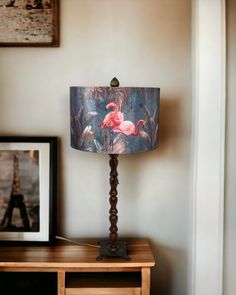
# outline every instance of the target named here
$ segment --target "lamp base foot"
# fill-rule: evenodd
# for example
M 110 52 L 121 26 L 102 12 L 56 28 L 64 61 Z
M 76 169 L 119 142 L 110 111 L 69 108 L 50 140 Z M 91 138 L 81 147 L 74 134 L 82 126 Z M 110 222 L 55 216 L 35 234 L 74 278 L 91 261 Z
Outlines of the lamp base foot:
M 112 244 L 110 240 L 100 240 L 99 243 L 101 247 L 100 250 L 100 254 L 97 258 L 97 261 L 99 261 L 103 259 L 103 257 L 109 257 L 113 258 L 118 257 L 123 258 L 126 260 L 130 260 L 130 258 L 127 253 L 127 242 L 125 241 L 117 241 L 116 244 L 116 248 L 112 247 Z

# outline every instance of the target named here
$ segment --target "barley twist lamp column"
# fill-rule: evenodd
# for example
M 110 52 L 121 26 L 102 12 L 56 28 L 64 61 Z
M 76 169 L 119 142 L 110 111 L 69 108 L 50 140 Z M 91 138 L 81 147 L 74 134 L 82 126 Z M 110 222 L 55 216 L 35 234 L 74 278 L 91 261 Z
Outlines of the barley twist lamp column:
M 118 161 L 118 155 L 150 151 L 156 148 L 158 144 L 158 131 L 160 96 L 160 88 L 128 87 L 119 87 L 119 81 L 115 77 L 111 82 L 110 87 L 70 87 L 70 108 L 71 130 L 71 146 L 81 151 L 110 154 L 110 163 L 110 205 L 109 218 L 110 222 L 109 235 L 109 239 L 100 241 L 100 256 L 96 259 L 100 260 L 104 257 L 121 257 L 125 259 L 129 259 L 126 240 L 118 240 L 118 229 L 117 225 L 118 217 L 117 202 L 118 200 L 117 195 L 118 175 L 117 171 Z
M 117 243 L 118 237 L 118 226 L 117 228 L 118 214 L 117 216 L 118 211 L 116 206 L 118 201 L 117 195 L 118 175 L 117 171 L 118 161 L 118 155 L 111 154 L 110 157 L 110 161 L 109 161 L 111 169 L 110 176 L 110 187 L 111 185 L 110 194 L 110 200 L 109 198 L 111 208 L 110 209 L 109 213 L 110 213 L 109 221 L 110 219 L 110 226 L 109 231 L 110 229 L 109 239 L 111 243 L 110 244 L 110 249 L 116 251 L 117 247 L 118 247 Z

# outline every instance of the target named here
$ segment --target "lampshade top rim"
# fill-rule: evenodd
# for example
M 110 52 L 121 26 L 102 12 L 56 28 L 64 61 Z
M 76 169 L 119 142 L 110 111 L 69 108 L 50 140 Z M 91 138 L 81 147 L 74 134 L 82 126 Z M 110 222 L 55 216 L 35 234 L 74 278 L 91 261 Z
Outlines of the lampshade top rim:
M 149 87 L 150 86 L 145 87 L 147 86 L 141 87 L 143 86 L 138 87 L 134 86 L 121 86 L 117 87 L 107 86 L 70 86 L 70 88 L 91 88 L 95 87 L 102 88 L 112 88 L 119 89 L 117 88 L 126 89 L 159 89 L 160 91 L 160 87 L 151 86 Z

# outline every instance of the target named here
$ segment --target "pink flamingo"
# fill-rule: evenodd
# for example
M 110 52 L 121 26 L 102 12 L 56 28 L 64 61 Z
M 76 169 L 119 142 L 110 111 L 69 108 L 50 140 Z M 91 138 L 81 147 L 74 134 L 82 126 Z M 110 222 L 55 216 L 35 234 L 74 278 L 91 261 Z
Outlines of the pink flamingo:
M 144 125 L 145 121 L 143 120 L 139 120 L 136 125 L 136 128 L 133 122 L 129 121 L 123 121 L 120 125 L 113 128 L 112 131 L 115 132 L 119 132 L 124 134 L 128 136 L 130 135 L 137 136 L 140 134 L 140 124 Z M 137 128 L 137 133 L 136 131 Z
M 124 120 L 124 116 L 122 112 L 120 112 L 118 106 L 114 103 L 109 103 L 106 105 L 106 109 L 113 109 L 115 110 L 109 113 L 105 116 L 103 121 L 100 123 L 100 127 L 105 128 L 109 127 L 112 128 L 119 126 L 123 121 Z

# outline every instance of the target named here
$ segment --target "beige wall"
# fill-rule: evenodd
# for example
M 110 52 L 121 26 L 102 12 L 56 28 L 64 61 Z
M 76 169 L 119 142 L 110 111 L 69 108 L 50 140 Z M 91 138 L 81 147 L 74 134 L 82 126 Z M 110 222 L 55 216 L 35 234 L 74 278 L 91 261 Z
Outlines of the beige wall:
M 235 179 L 236 171 L 236 159 L 235 155 L 236 147 L 236 132 L 235 134 L 236 118 L 235 114 L 236 112 L 236 88 L 235 84 L 236 70 L 236 0 L 227 0 L 227 77 L 227 118 L 226 141 L 226 164 L 225 209 L 225 242 L 224 287 L 224 295 L 234 295 L 236 291 L 236 279 L 235 281 L 236 273 L 236 183 Z
M 191 172 L 191 118 L 192 114 L 191 81 L 191 0 L 61 0 L 61 48 L 0 48 L 0 98 L 1 102 L 0 117 L 0 133 L 7 135 L 57 135 L 60 139 L 60 189 L 58 197 L 58 234 L 74 238 L 106 236 L 108 231 L 108 156 L 78 152 L 69 147 L 69 86 L 109 85 L 110 80 L 115 76 L 119 79 L 122 86 L 152 86 L 161 88 L 161 104 L 160 149 L 146 154 L 120 157 L 119 168 L 119 232 L 121 236 L 146 237 L 151 240 L 158 266 L 153 271 L 152 294 L 165 295 L 187 295 L 189 241 L 191 237 L 189 225 L 191 219 L 189 215 Z

